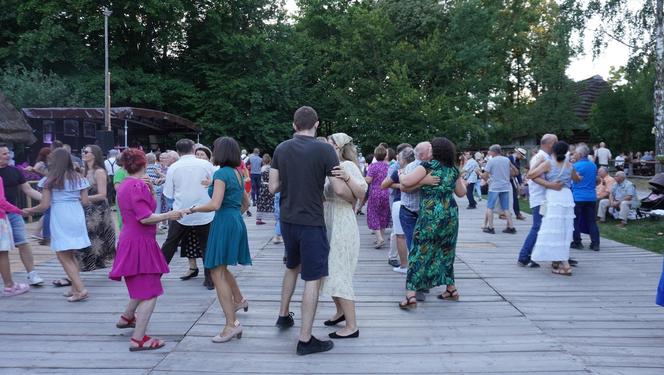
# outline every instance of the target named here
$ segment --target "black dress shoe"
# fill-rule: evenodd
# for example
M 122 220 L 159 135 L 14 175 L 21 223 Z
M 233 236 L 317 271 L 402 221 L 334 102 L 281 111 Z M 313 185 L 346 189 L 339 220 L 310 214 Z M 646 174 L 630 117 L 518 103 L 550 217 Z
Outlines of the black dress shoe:
M 333 339 L 341 339 L 354 338 L 358 338 L 359 336 L 359 329 L 352 334 L 345 336 L 338 335 L 336 332 L 329 333 L 329 335 L 328 336 Z
M 280 328 L 289 328 L 293 326 L 294 324 L 294 318 L 293 320 L 294 313 L 292 312 L 288 312 L 290 313 L 286 316 L 279 316 L 277 322 L 276 321 L 276 326 Z M 299 343 L 298 346 L 299 348 Z
M 540 268 L 540 265 L 537 263 L 533 261 L 530 261 L 529 265 L 528 266 L 528 267 L 533 268 Z
M 342 314 L 341 316 L 334 320 L 326 320 L 324 323 L 325 326 L 333 326 L 343 321 L 345 321 L 345 315 Z
M 331 341 L 321 341 L 317 339 L 313 335 L 308 342 L 298 341 L 296 355 L 306 355 L 311 354 L 328 351 L 334 347 L 334 343 Z
M 571 265 L 569 266 L 574 266 L 578 265 L 578 261 L 570 258 L 568 261 L 568 263 Z
M 573 242 L 570 244 L 570 248 L 575 249 L 584 249 L 584 247 L 582 243 L 580 242 Z
M 189 270 L 194 272 L 191 272 L 187 275 L 180 277 L 180 279 L 184 281 L 193 278 L 197 277 L 199 273 L 199 269 L 198 268 L 192 269 L 190 268 Z
M 600 251 L 600 247 L 599 244 L 591 244 L 590 247 L 591 250 L 596 251 Z

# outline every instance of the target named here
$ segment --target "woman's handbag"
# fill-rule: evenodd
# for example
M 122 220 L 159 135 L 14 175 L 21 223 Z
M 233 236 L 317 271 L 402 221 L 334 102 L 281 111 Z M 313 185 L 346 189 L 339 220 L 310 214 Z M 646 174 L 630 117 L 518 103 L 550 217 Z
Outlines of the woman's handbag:
M 241 214 L 244 214 L 248 210 L 250 205 L 250 201 L 249 194 L 243 188 L 243 181 L 242 177 L 239 172 L 235 170 L 236 177 L 238 178 L 238 182 L 241 188 L 243 196 L 240 210 Z

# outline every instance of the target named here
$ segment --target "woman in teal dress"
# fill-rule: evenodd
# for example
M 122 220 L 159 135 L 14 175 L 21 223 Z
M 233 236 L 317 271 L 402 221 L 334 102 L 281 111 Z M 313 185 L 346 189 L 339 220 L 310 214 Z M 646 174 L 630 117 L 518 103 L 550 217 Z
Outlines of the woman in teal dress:
M 230 341 L 234 337 L 241 338 L 242 332 L 242 327 L 235 314 L 240 309 L 248 310 L 248 302 L 242 295 L 233 274 L 226 268 L 230 265 L 251 265 L 251 260 L 248 243 L 247 231 L 242 216 L 248 207 L 249 199 L 244 189 L 242 176 L 234 169 L 240 165 L 240 147 L 234 139 L 227 137 L 220 137 L 214 143 L 214 161 L 220 168 L 213 174 L 213 182 L 209 189 L 211 200 L 204 205 L 191 207 L 190 213 L 216 211 L 211 226 L 204 258 L 205 269 L 211 269 L 211 275 L 221 307 L 226 318 L 226 324 L 222 332 L 213 338 L 213 342 L 218 343 Z
M 446 285 L 446 290 L 437 298 L 458 300 L 459 294 L 455 287 L 454 274 L 454 265 L 455 251 L 458 232 L 458 209 L 453 193 L 462 198 L 466 193 L 465 183 L 455 165 L 456 153 L 454 144 L 446 138 L 442 137 L 431 140 L 433 160 L 424 162 L 412 172 L 406 175 L 400 176 L 400 183 L 405 187 L 421 186 L 421 195 L 419 215 L 414 232 L 413 247 L 409 254 L 409 266 L 406 285 L 406 299 L 398 305 L 403 309 L 417 307 L 416 291 Z

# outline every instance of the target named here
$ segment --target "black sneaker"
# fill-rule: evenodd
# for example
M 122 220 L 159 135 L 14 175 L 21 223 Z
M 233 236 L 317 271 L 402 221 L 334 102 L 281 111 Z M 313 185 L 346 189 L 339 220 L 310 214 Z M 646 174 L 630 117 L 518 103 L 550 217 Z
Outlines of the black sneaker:
M 294 313 L 292 312 L 288 312 L 290 313 L 286 316 L 279 316 L 277 322 L 276 321 L 276 326 L 283 329 L 284 328 L 289 328 L 293 326 L 294 324 L 294 318 L 293 320 Z
M 569 265 L 575 267 L 578 265 L 578 261 L 571 258 L 568 261 Z
M 398 260 L 394 259 L 390 259 L 389 261 L 388 259 L 388 264 L 393 267 L 400 267 L 400 262 Z
M 321 341 L 317 339 L 312 335 L 309 341 L 309 342 L 298 341 L 296 353 L 299 355 L 305 355 L 329 351 L 334 347 L 334 343 L 330 340 L 326 341 Z
M 600 251 L 600 247 L 599 244 L 591 244 L 590 247 L 591 250 L 596 251 Z
M 491 234 L 495 234 L 495 230 L 494 228 L 490 228 L 486 227 L 488 228 L 483 228 L 483 232 L 486 233 Z
M 529 262 L 523 262 L 519 260 L 517 261 L 517 265 L 521 267 L 525 267 L 528 266 Z
M 512 234 L 516 234 L 517 231 L 516 230 L 514 227 L 510 227 L 512 228 L 507 228 L 502 231 L 504 233 Z
M 580 242 L 571 242 L 570 247 L 572 249 L 580 249 L 578 250 L 584 249 L 584 247 L 582 243 Z
M 533 268 L 540 268 L 540 265 L 537 263 L 533 261 L 530 261 L 529 265 L 528 266 L 528 267 Z
M 252 215 L 250 211 L 248 210 L 246 211 L 247 217 L 252 217 Z

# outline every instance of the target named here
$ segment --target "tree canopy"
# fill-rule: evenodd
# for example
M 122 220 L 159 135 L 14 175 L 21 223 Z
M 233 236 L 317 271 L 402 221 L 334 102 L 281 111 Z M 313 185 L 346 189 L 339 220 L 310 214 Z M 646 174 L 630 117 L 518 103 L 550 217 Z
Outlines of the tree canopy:
M 414 142 L 444 134 L 462 147 L 479 147 L 490 141 L 509 142 L 515 137 L 536 136 L 548 130 L 569 135 L 577 120 L 572 112 L 577 100 L 572 82 L 564 75 L 570 59 L 577 51 L 570 38 L 583 24 L 583 12 L 573 0 L 509 0 L 501 2 L 482 0 L 298 0 L 299 15 L 288 17 L 282 0 L 120 0 L 109 3 L 113 14 L 109 20 L 111 85 L 113 106 L 137 106 L 169 111 L 189 118 L 204 128 L 203 139 L 208 142 L 220 135 L 235 136 L 244 146 L 270 150 L 291 134 L 292 113 L 300 105 L 311 105 L 320 113 L 322 134 L 345 131 L 367 151 L 379 142 Z M 2 6 L 0 38 L 0 89 L 19 105 L 56 105 L 103 106 L 103 1 L 0 0 Z M 40 83 L 45 86 L 41 95 L 30 95 Z

